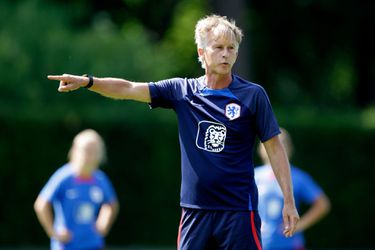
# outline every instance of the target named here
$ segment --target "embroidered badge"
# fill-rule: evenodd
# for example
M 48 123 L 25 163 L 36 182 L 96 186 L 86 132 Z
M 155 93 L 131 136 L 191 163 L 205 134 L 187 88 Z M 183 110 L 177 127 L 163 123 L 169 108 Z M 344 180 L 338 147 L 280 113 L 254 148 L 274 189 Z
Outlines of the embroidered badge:
M 102 191 L 99 187 L 95 186 L 93 186 L 92 188 L 91 186 L 90 193 L 90 197 L 93 202 L 97 203 L 101 203 L 103 201 L 104 195 Z
M 241 110 L 241 106 L 235 103 L 229 103 L 231 104 L 227 104 L 225 108 L 225 115 L 229 120 L 233 120 L 238 118 L 239 117 L 240 117 Z

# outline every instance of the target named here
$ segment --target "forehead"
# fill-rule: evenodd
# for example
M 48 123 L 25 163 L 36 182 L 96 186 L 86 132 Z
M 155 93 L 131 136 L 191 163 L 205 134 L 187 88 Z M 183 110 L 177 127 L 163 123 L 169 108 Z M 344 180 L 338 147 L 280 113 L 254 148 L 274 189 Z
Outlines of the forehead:
M 208 39 L 208 41 L 207 45 L 231 45 L 236 46 L 237 44 L 236 40 L 232 39 L 229 37 L 221 36 L 217 36 L 219 37 L 212 37 Z
M 208 38 L 209 39 L 207 39 L 209 43 L 218 43 L 233 44 L 237 44 L 237 43 L 234 32 L 231 29 L 218 26 L 210 32 L 209 31 Z
M 91 136 L 84 136 L 77 138 L 74 143 L 74 148 L 79 149 L 89 149 L 98 148 L 100 145 L 100 143 L 98 139 Z

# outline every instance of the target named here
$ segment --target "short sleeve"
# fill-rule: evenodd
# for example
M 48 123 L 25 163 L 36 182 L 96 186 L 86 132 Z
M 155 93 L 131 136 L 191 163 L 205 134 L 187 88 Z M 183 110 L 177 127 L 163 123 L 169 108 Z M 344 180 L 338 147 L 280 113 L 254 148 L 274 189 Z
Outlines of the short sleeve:
M 115 202 L 118 200 L 117 197 L 115 190 L 110 180 L 106 174 L 104 172 L 100 171 L 99 173 L 99 177 L 102 189 L 103 189 L 104 197 L 103 203 L 110 203 Z
M 153 82 L 149 83 L 149 87 L 151 99 L 150 107 L 153 108 L 159 107 L 166 108 L 173 108 L 174 106 L 175 101 L 178 100 L 182 93 L 181 92 L 181 88 L 182 84 L 185 80 L 181 78 L 171 78 L 173 79 L 168 79 L 156 82 Z
M 67 177 L 71 175 L 71 168 L 67 165 L 65 165 L 57 170 L 49 179 L 39 194 L 42 198 L 50 202 L 51 202 L 57 199 L 61 185 L 61 184 Z
M 269 99 L 264 89 L 259 86 L 259 90 L 255 100 L 256 102 L 256 128 L 258 136 L 261 142 L 264 142 L 277 135 L 281 133 L 277 120 L 275 116 Z

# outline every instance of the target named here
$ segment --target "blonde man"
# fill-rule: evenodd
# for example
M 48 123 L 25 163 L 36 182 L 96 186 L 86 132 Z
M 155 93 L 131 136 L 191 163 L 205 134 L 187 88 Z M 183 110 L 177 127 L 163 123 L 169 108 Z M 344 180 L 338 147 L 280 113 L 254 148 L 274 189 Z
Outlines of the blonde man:
M 202 18 L 196 25 L 195 35 L 198 57 L 206 73 L 200 78 L 176 78 L 147 83 L 132 82 L 124 79 L 91 77 L 69 75 L 49 76 L 49 79 L 60 81 L 59 91 L 66 92 L 84 87 L 108 97 L 119 99 L 129 99 L 147 103 L 153 108 L 160 107 L 173 109 L 178 117 L 181 159 L 181 170 L 182 174 L 180 207 L 182 207 L 182 213 L 178 236 L 178 249 L 261 249 L 260 232 L 260 221 L 257 211 L 258 194 L 254 179 L 253 159 L 252 154 L 256 136 L 260 139 L 265 145 L 284 195 L 285 236 L 293 236 L 299 218 L 294 202 L 288 159 L 278 138 L 279 128 L 266 93 L 261 86 L 247 81 L 232 73 L 232 68 L 237 58 L 242 32 L 232 21 L 223 16 L 213 15 Z
M 47 235 L 51 238 L 51 250 L 63 250 L 102 250 L 105 246 L 104 238 L 108 233 L 117 215 L 119 207 L 116 195 L 113 186 L 105 173 L 97 169 L 105 156 L 105 148 L 104 143 L 101 137 L 96 131 L 89 129 L 81 132 L 74 139 L 73 144 L 69 153 L 69 162 L 65 165 L 57 170 L 51 177 L 38 196 L 35 202 L 34 207 L 38 218 Z

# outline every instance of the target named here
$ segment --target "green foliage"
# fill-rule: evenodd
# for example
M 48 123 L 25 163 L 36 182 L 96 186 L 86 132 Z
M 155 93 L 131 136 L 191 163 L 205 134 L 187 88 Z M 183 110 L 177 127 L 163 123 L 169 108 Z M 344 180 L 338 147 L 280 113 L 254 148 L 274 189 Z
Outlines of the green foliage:
M 96 110 L 102 110 L 109 107 L 111 103 L 91 93 L 84 93 L 61 96 L 55 90 L 59 83 L 47 81 L 46 76 L 50 74 L 60 74 L 64 73 L 81 74 L 88 72 L 97 76 L 105 76 L 124 77 L 137 81 L 147 81 L 158 80 L 174 76 L 173 73 L 177 71 L 176 67 L 183 67 L 191 62 L 177 63 L 177 56 L 185 55 L 183 52 L 178 54 L 170 48 L 152 40 L 147 30 L 137 22 L 125 22 L 120 29 L 113 24 L 109 16 L 103 13 L 95 15 L 91 26 L 83 30 L 78 31 L 69 27 L 71 19 L 70 13 L 62 11 L 58 7 L 45 5 L 32 1 L 25 1 L 18 4 L 8 4 L 13 15 L 4 21 L 10 22 L 1 30 L 0 45 L 0 69 L 3 73 L 0 89 L 1 101 L 5 104 L 0 107 L 0 113 L 17 116 L 34 115 L 41 117 L 62 115 L 63 109 L 72 109 L 73 116 L 79 117 L 87 115 L 87 109 Z M 107 112 L 97 112 L 96 116 L 106 116 Z
M 171 71 L 179 75 L 190 77 L 198 76 L 204 73 L 198 60 L 194 38 L 195 26 L 196 22 L 205 15 L 203 10 L 204 8 L 204 1 L 195 0 L 191 1 L 186 0 L 179 3 L 176 8 L 171 27 L 167 30 L 166 36 L 163 42 L 163 47 L 165 51 L 171 53 L 171 57 L 174 57 L 174 67 Z
M 374 36 L 368 35 L 369 30 L 373 30 L 375 26 L 374 20 L 370 13 L 375 10 L 375 2 L 367 2 L 359 5 L 352 1 L 318 1 L 291 1 L 284 3 L 277 1 L 256 1 L 251 1 L 251 12 L 250 16 L 252 49 L 250 55 L 253 62 L 253 80 L 265 86 L 269 93 L 273 102 L 278 105 L 291 107 L 298 105 L 318 106 L 323 110 L 328 107 L 345 108 L 362 105 L 367 106 L 373 105 L 375 100 L 374 56 L 375 52 L 373 48 Z
M 147 105 L 107 99 L 84 89 L 68 94 L 57 93 L 57 83 L 46 80 L 48 74 L 72 73 L 77 74 L 89 73 L 99 76 L 123 77 L 136 81 L 153 81 L 175 76 L 188 77 L 203 74 L 197 57 L 193 34 L 196 21 L 206 14 L 210 1 L 168 0 L 129 0 L 119 1 L 57 0 L 51 1 L 35 0 L 7 1 L 0 1 L 0 158 L 2 164 L 0 168 L 1 208 L 0 245 L 47 244 L 47 238 L 40 227 L 32 210 L 33 201 L 50 174 L 64 162 L 73 136 L 83 128 L 93 128 L 103 135 L 108 145 L 108 166 L 103 167 L 114 182 L 122 207 L 120 216 L 108 239 L 110 244 L 124 245 L 141 243 L 174 245 L 180 213 L 178 205 L 180 175 L 176 120 L 172 111 L 158 110 L 150 112 Z M 362 206 L 371 196 L 374 157 L 375 113 L 371 100 L 366 100 L 366 108 L 360 111 L 356 106 L 363 93 L 358 93 L 358 88 L 368 82 L 370 87 L 373 82 L 374 61 L 368 60 L 373 54 L 371 36 L 362 36 L 373 21 L 365 22 L 367 17 L 373 15 L 371 3 L 356 4 L 334 1 L 306 1 L 282 2 L 252 1 L 249 17 L 251 54 L 252 81 L 261 83 L 268 92 L 281 126 L 285 127 L 291 132 L 296 144 L 295 163 L 309 171 L 322 186 L 332 200 L 333 209 L 329 217 L 307 233 L 308 242 L 314 248 L 371 246 L 371 228 L 366 218 L 374 209 L 373 202 Z M 342 218 L 352 218 L 348 226 L 342 227 Z M 20 228 L 29 233 L 20 235 Z

